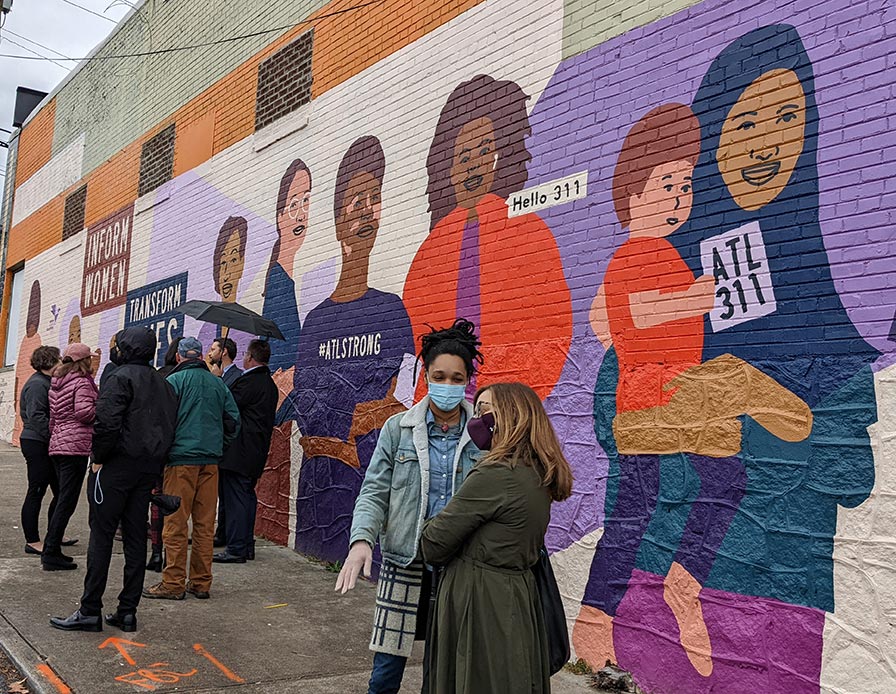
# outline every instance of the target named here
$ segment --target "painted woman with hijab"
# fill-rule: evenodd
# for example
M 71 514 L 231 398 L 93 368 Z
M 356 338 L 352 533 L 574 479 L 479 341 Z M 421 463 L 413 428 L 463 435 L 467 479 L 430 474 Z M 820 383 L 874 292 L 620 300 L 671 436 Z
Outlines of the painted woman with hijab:
M 400 297 L 369 287 L 370 256 L 379 231 L 385 157 L 378 138 L 365 135 L 354 142 L 344 156 L 337 172 L 334 197 L 335 234 L 342 250 L 342 267 L 334 293 L 309 312 L 304 322 L 297 351 L 294 390 L 289 399 L 302 436 L 300 441 L 304 453 L 297 495 L 297 550 L 331 561 L 343 560 L 348 552 L 352 510 L 377 440 L 379 429 L 389 416 L 406 409 L 394 395 L 404 355 L 415 353 L 409 318 Z
M 680 251 L 693 268 L 700 264 L 700 242 L 736 227 L 758 222 L 776 304 L 774 312 L 715 332 L 708 323 L 703 358 L 729 353 L 750 362 L 807 402 L 814 412 L 814 427 L 808 443 L 782 443 L 749 420 L 744 425 L 743 446 L 751 484 L 720 553 L 713 581 L 720 589 L 817 608 L 815 646 L 819 659 L 824 612 L 834 610 L 832 553 L 838 506 L 855 507 L 868 497 L 874 482 L 874 465 L 867 428 L 877 417 L 871 365 L 880 353 L 863 339 L 850 319 L 834 286 L 819 219 L 819 190 L 816 160 L 819 122 L 812 66 L 796 28 L 779 24 L 754 30 L 729 45 L 713 62 L 692 104 L 701 124 L 704 151 L 695 170 L 695 212 L 692 227 L 677 240 Z M 787 523 L 781 521 L 796 509 L 812 510 Z M 766 544 L 761 535 L 775 531 L 776 542 Z M 793 571 L 788 580 L 782 580 L 783 573 Z
M 41 346 L 41 337 L 38 331 L 40 326 L 41 310 L 41 289 L 39 280 L 35 280 L 31 287 L 26 318 L 26 333 L 21 342 L 16 363 L 15 374 L 15 404 L 20 402 L 22 389 L 33 372 L 30 363 L 31 356 L 37 348 Z M 21 414 L 17 409 L 14 425 L 12 440 L 13 445 L 19 446 L 23 423 Z
M 733 620 L 732 608 L 746 621 L 763 614 L 762 628 L 740 628 L 737 651 L 747 653 L 773 650 L 775 665 L 788 675 L 788 691 L 818 692 L 825 612 L 834 610 L 832 553 L 838 506 L 855 507 L 868 497 L 874 482 L 874 464 L 867 427 L 877 419 L 871 365 L 878 355 L 853 326 L 834 287 L 820 226 L 816 159 L 818 122 L 812 66 L 796 29 L 785 24 L 756 29 L 727 46 L 711 65 L 692 104 L 701 126 L 701 154 L 694 172 L 694 203 L 690 223 L 671 239 L 694 273 L 702 272 L 704 251 L 744 234 L 751 233 L 751 262 L 741 242 L 739 259 L 758 275 L 766 272 L 771 289 L 756 299 L 745 306 L 729 292 L 731 276 L 743 271 L 732 255 L 718 266 L 712 253 L 719 315 L 705 318 L 704 361 L 728 353 L 753 365 L 808 404 L 813 414 L 811 435 L 804 441 L 786 442 L 748 417 L 744 417 L 740 458 L 746 469 L 746 488 L 703 588 L 713 590 L 713 599 L 703 605 L 709 637 L 727 630 L 720 620 Z M 718 678 L 673 664 L 673 654 L 666 654 L 661 673 L 645 658 L 635 666 L 645 681 L 668 681 L 671 671 L 682 690 L 702 691 L 732 675 L 726 657 L 715 664 L 724 666 Z M 649 572 L 664 573 L 675 551 L 701 552 L 702 540 L 698 528 L 685 528 L 677 545 L 669 549 L 664 527 L 657 528 L 650 544 Z M 713 322 L 740 309 L 745 313 L 761 309 L 742 323 Z M 615 644 L 622 662 L 627 646 Z M 654 647 L 642 640 L 632 649 Z M 653 644 L 667 643 L 667 634 Z
M 403 295 L 416 340 L 428 331 L 427 325 L 448 324 L 462 314 L 476 325 L 484 346 L 485 366 L 470 390 L 504 379 L 508 365 L 513 365 L 514 377 L 530 386 L 544 399 L 558 382 L 572 336 L 571 302 L 558 247 L 548 226 L 534 213 L 508 217 L 507 197 L 523 188 L 527 180 L 527 164 L 531 157 L 524 143 L 530 131 L 526 102 L 529 98 L 514 81 L 498 81 L 487 75 L 479 75 L 455 87 L 441 113 L 427 160 L 429 209 L 431 213 L 431 232 L 418 250 L 406 278 Z M 421 380 L 417 390 L 418 400 L 424 393 Z

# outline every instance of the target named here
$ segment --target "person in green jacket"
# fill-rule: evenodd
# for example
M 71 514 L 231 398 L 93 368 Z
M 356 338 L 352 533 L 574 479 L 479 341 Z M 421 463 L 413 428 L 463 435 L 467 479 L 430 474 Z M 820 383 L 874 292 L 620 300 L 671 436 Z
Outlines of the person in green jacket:
M 423 694 L 480 694 L 486 692 L 551 692 L 547 636 L 533 572 L 548 526 L 552 501 L 568 499 L 572 489 L 572 472 L 541 402 L 533 389 L 520 383 L 491 384 L 476 395 L 475 416 L 467 427 L 478 448 L 488 450 L 441 513 L 425 522 L 421 542 L 422 557 L 426 563 L 443 568 L 428 639 L 429 683 Z
M 162 537 L 167 556 L 161 582 L 143 590 L 144 598 L 182 600 L 188 592 L 201 599 L 209 599 L 212 580 L 213 539 L 218 492 L 218 464 L 227 448 L 237 435 L 240 425 L 239 410 L 227 386 L 216 376 L 211 373 L 202 358 L 204 349 L 196 338 L 186 337 L 178 344 L 177 365 L 167 378 L 179 398 L 177 429 L 164 475 L 163 493 L 181 497 L 181 506 L 165 520 Z M 189 581 L 187 580 L 188 522 L 192 516 L 192 550 L 190 554 Z

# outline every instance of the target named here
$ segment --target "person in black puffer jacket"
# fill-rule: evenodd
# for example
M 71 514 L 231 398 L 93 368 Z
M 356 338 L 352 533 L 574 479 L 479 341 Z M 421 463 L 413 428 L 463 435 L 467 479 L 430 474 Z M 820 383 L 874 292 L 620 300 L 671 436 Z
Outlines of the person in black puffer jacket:
M 116 612 L 105 617 L 106 623 L 128 632 L 136 630 L 136 614 L 145 575 L 147 541 L 146 521 L 152 490 L 162 470 L 174 437 L 177 421 L 178 400 L 172 388 L 150 365 L 156 351 L 156 337 L 149 329 L 132 326 L 117 333 L 115 348 L 110 355 L 116 367 L 100 392 L 96 407 L 91 470 L 88 480 L 91 531 L 84 590 L 80 608 L 67 618 L 51 618 L 51 626 L 65 630 L 101 631 L 102 596 L 105 590 L 115 531 L 120 521 L 123 529 L 125 562 L 124 585 Z

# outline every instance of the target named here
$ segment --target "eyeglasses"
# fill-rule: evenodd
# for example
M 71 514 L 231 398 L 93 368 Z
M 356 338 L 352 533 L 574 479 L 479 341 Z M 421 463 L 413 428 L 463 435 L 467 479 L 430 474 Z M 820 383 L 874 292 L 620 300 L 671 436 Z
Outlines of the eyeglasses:
M 294 222 L 298 218 L 300 211 L 307 214 L 310 206 L 310 194 L 306 194 L 301 200 L 294 198 L 289 204 L 287 208 L 287 214 Z

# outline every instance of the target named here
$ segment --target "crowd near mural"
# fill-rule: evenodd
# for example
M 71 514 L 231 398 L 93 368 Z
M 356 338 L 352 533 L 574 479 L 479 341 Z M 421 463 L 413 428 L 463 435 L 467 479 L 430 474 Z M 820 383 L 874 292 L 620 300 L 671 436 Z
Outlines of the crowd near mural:
M 489 561 L 514 579 L 537 559 L 541 544 L 562 555 L 598 528 L 603 529 L 585 575 L 562 578 L 574 655 L 597 669 L 609 659 L 632 673 L 645 691 L 819 692 L 826 618 L 835 611 L 834 541 L 840 509 L 862 505 L 876 483 L 869 429 L 878 419 L 874 374 L 894 351 L 887 321 L 855 321 L 859 271 L 831 247 L 832 231 L 856 229 L 824 182 L 844 87 L 814 64 L 827 37 L 800 4 L 759 3 L 736 34 L 737 13 L 725 18 L 726 29 L 690 51 L 673 38 L 695 30 L 694 12 L 685 12 L 562 61 L 532 95 L 512 68 L 460 76 L 441 92 L 433 117 L 403 137 L 420 139 L 425 160 L 408 163 L 381 131 L 364 125 L 321 162 L 301 131 L 256 154 L 273 174 L 242 196 L 232 181 L 248 149 L 173 179 L 168 200 L 135 219 L 135 203 L 86 230 L 78 294 L 64 293 L 37 272 L 29 285 L 15 375 L 17 413 L 13 438 L 29 459 L 27 546 L 59 565 L 75 472 L 56 478 L 21 418 L 38 372 L 48 379 L 56 364 L 46 344 L 68 356 L 49 393 L 75 378 L 102 439 L 104 385 L 93 385 L 111 340 L 118 368 L 141 360 L 167 369 L 175 392 L 205 387 L 204 411 L 221 431 L 184 443 L 184 400 L 167 415 L 175 445 L 162 483 L 145 474 L 137 491 L 146 505 L 154 489 L 184 499 L 152 549 L 164 579 L 145 596 L 209 595 L 215 495 L 224 513 L 218 522 L 226 562 L 254 558 L 252 530 L 311 556 L 344 564 L 338 587 L 351 588 L 361 571 L 379 578 L 372 687 L 399 681 L 432 579 L 431 568 L 461 553 L 470 563 L 442 574 L 445 592 L 495 580 L 476 563 Z M 448 638 L 477 654 L 488 634 L 463 639 L 463 612 L 441 595 L 435 606 L 441 632 L 432 632 L 432 692 L 466 676 L 469 691 L 523 691 L 479 668 L 455 673 Z M 244 304 L 278 325 L 283 340 L 190 319 L 177 309 L 190 298 Z M 246 416 L 248 394 L 265 404 L 260 462 L 250 470 L 228 462 L 227 444 L 250 446 L 230 422 Z M 539 625 L 514 671 L 519 687 L 548 692 L 548 665 L 538 647 Z M 513 203 L 514 195 L 568 177 L 576 190 L 533 212 Z M 521 580 L 498 605 L 469 603 L 500 621 L 526 601 L 532 586 Z M 411 196 L 429 211 L 415 237 L 390 213 Z M 539 475 L 476 465 L 496 454 L 537 458 Z M 503 517 L 483 511 L 482 498 L 504 509 L 526 502 L 518 535 L 502 536 Z M 55 508 L 42 546 L 37 526 L 40 498 L 52 486 Z M 620 50 L 647 55 L 636 79 L 617 67 Z M 193 516 L 193 557 L 209 555 L 186 567 L 186 518 Z M 239 364 L 270 375 L 270 386 L 239 375 Z M 89 448 L 65 453 L 84 472 Z M 125 535 L 142 522 L 121 506 Z M 483 530 L 471 540 L 462 518 L 476 517 Z M 99 532 L 109 546 L 118 523 L 108 521 Z M 864 96 L 850 90 L 849 109 L 861 109 Z M 135 582 L 120 609 L 135 609 Z M 535 505 L 529 485 L 551 493 Z M 60 338 L 46 339 L 50 314 Z

